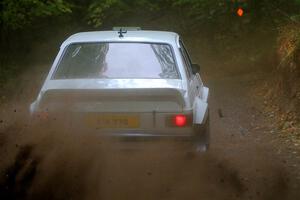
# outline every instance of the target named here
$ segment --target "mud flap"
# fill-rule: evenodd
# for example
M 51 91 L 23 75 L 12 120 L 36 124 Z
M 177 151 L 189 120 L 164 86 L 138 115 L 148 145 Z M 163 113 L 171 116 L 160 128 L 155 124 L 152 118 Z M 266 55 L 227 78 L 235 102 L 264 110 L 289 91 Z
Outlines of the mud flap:
M 208 104 L 198 97 L 196 97 L 194 102 L 193 109 L 193 122 L 196 126 L 197 125 L 205 124 L 208 114 Z

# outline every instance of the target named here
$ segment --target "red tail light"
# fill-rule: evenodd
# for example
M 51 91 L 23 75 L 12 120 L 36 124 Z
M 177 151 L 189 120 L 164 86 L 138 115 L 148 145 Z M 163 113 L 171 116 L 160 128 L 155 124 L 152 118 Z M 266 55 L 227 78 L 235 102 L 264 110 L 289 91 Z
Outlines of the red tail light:
M 186 125 L 187 123 L 187 117 L 184 115 L 177 115 L 175 116 L 174 117 L 174 124 L 179 127 L 182 127 Z

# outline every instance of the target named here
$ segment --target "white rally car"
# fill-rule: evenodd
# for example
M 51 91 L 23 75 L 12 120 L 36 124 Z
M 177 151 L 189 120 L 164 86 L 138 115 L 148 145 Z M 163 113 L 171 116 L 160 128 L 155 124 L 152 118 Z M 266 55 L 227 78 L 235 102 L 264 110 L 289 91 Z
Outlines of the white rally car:
M 51 117 L 57 121 L 66 123 L 69 130 L 75 130 L 86 134 L 93 132 L 103 136 L 165 138 L 184 138 L 192 141 L 198 149 L 206 150 L 209 144 L 209 114 L 208 103 L 209 89 L 204 86 L 199 74 L 199 66 L 192 63 L 189 55 L 179 35 L 173 32 L 153 31 L 143 31 L 139 29 L 122 28 L 119 30 L 107 31 L 85 32 L 74 34 L 64 41 L 47 77 L 36 99 L 30 106 L 31 115 L 54 121 Z

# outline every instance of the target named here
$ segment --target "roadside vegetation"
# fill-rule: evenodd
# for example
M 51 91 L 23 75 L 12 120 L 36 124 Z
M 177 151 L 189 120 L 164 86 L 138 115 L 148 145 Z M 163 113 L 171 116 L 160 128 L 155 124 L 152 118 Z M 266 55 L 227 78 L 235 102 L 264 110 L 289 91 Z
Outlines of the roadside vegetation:
M 266 107 L 266 112 L 274 116 L 279 125 L 279 129 L 294 136 L 299 139 L 300 86 L 300 0 L 186 0 L 167 0 L 163 1 L 157 0 L 2 0 L 0 4 L 1 43 L 0 54 L 0 88 L 4 87 L 8 80 L 17 76 L 23 70 L 30 67 L 31 59 L 30 52 L 35 44 L 40 44 L 49 37 L 53 36 L 57 30 L 70 26 L 85 27 L 77 30 L 92 30 L 104 28 L 108 24 L 125 25 L 120 24 L 126 16 L 136 14 L 138 17 L 147 13 L 157 18 L 161 17 L 165 13 L 174 16 L 174 22 L 178 26 L 180 33 L 199 34 L 205 35 L 213 47 L 213 51 L 222 58 L 222 63 L 230 65 L 234 63 L 245 67 L 244 71 L 251 70 L 259 63 L 265 65 L 263 70 L 271 72 L 271 76 L 266 78 L 264 87 L 260 85 Z M 265 43 L 259 43 L 253 35 L 264 35 L 270 39 L 270 46 L 264 47 Z M 237 16 L 237 12 L 239 8 L 243 9 L 242 17 Z
M 300 24 L 297 22 L 293 22 L 279 27 L 279 34 L 277 42 L 277 50 L 276 55 L 277 61 L 273 67 L 272 75 L 267 80 L 261 91 L 263 95 L 266 112 L 276 125 L 281 136 L 290 140 L 298 146 L 300 145 L 300 73 Z

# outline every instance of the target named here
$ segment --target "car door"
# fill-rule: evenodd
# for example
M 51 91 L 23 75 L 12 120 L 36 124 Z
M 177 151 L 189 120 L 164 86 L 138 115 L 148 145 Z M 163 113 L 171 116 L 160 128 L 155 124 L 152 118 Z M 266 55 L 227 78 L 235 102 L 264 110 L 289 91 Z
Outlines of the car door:
M 190 100 L 191 105 L 193 105 L 195 97 L 199 96 L 203 86 L 203 83 L 199 74 L 200 73 L 193 73 L 192 67 L 192 63 L 189 55 L 185 47 L 183 42 L 180 39 L 180 48 L 183 59 L 185 63 L 185 66 L 188 78 L 189 90 L 189 94 Z

